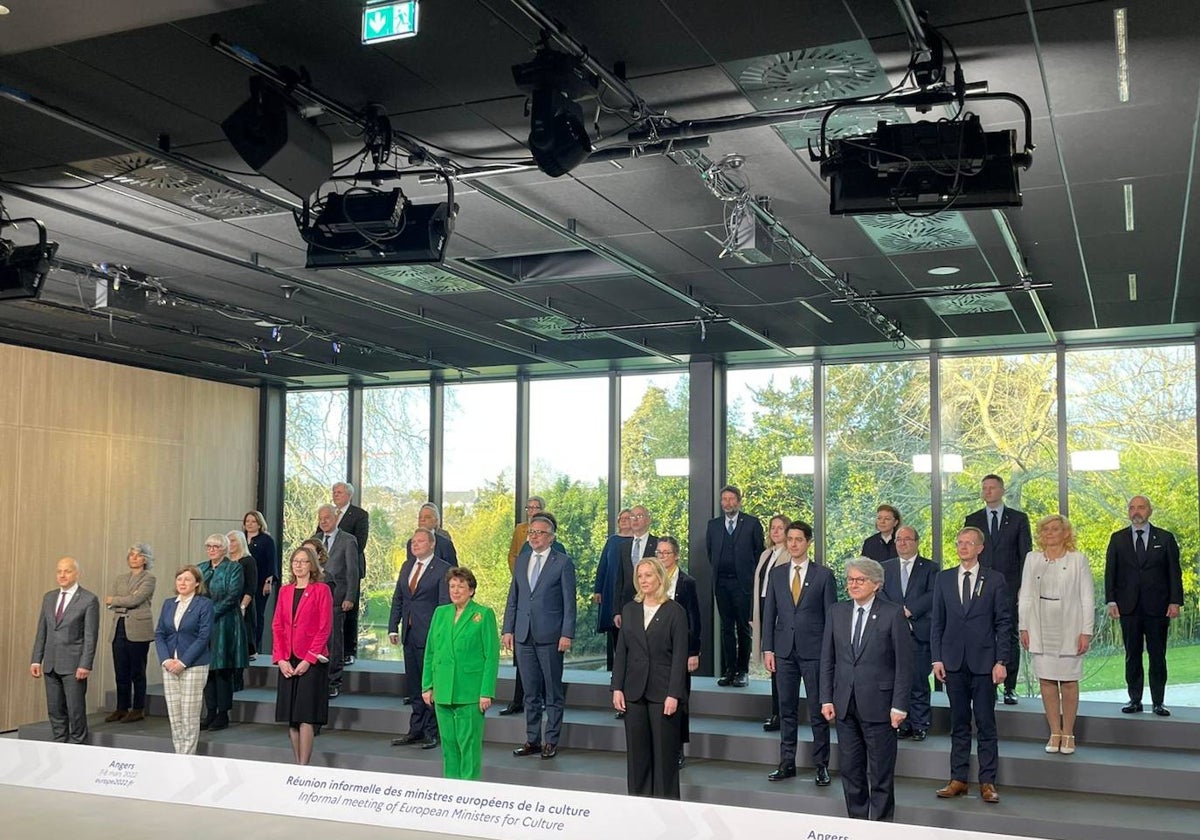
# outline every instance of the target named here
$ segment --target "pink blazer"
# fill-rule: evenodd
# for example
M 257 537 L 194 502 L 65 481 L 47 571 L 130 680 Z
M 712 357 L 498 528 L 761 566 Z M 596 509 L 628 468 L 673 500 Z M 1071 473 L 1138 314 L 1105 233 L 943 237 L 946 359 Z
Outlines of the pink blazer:
M 285 585 L 279 592 L 272 626 L 273 634 L 272 662 L 277 663 L 294 655 L 315 665 L 319 658 L 328 658 L 328 641 L 332 625 L 333 612 L 332 593 L 325 583 L 310 583 L 304 590 L 293 620 L 292 606 L 295 588 L 293 584 Z

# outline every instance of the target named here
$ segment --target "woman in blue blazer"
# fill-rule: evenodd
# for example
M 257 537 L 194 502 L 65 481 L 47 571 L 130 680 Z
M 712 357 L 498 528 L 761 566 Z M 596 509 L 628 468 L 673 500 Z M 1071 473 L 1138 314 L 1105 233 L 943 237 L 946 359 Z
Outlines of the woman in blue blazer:
M 155 633 L 156 650 L 163 668 L 163 683 L 175 753 L 192 754 L 196 751 L 204 687 L 207 681 L 210 660 L 209 643 L 213 617 L 212 601 L 204 595 L 203 575 L 195 565 L 188 565 L 179 570 L 175 577 L 176 598 L 164 602 Z

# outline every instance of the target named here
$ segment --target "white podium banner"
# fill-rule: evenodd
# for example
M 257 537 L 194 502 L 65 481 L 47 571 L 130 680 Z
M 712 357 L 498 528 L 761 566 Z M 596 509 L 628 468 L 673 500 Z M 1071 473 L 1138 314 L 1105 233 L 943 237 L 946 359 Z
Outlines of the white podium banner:
M 959 840 L 968 833 L 921 826 L 873 823 L 806 814 L 480 782 L 472 782 L 321 767 L 303 767 L 265 762 L 8 739 L 0 739 L 0 784 L 355 823 L 502 840 L 535 840 L 539 838 L 570 838 L 574 840 L 619 840 L 629 837 L 663 840 L 727 840 L 732 837 L 786 837 L 795 840 Z M 971 837 L 1000 839 L 1000 835 L 970 832 Z

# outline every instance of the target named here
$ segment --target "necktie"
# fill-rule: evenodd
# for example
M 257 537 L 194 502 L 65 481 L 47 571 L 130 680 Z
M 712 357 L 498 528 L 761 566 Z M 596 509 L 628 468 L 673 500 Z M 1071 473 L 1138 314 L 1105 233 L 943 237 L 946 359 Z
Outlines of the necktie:
M 60 622 L 65 609 L 65 600 L 67 595 L 67 591 L 63 590 L 60 595 L 60 599 L 55 614 L 56 622 Z
M 801 567 L 793 563 L 793 573 L 791 587 L 791 592 L 794 606 L 798 605 L 800 600 L 802 591 L 801 584 Z
M 331 536 L 328 532 L 323 535 L 323 541 L 327 552 L 330 548 Z
M 642 556 L 642 537 L 635 537 L 631 554 L 631 559 L 634 569 L 636 569 L 638 562 Z
M 902 562 L 901 584 L 902 590 L 902 595 L 906 595 L 908 583 L 909 583 L 910 570 L 911 560 L 906 560 Z
M 1135 550 L 1137 558 L 1140 564 L 1145 559 L 1146 547 L 1144 537 L 1144 531 L 1141 529 L 1137 529 L 1136 534 Z
M 994 540 L 997 537 L 999 529 L 998 511 L 994 509 L 991 513 L 991 536 Z
M 967 571 L 964 575 L 961 594 L 964 611 L 969 607 L 972 595 L 971 578 L 971 572 Z
M 852 639 L 852 649 L 856 655 L 860 652 L 865 608 L 860 606 L 857 610 L 857 614 Z
M 422 573 L 424 565 L 422 561 L 417 561 L 414 571 L 410 577 L 409 586 L 409 590 L 410 594 L 415 593 L 416 588 Z
M 541 572 L 543 560 L 543 555 L 539 553 L 534 555 L 534 562 L 530 576 L 530 585 L 531 589 L 535 587 Z
M 728 518 L 726 524 L 728 534 L 732 535 L 735 529 L 736 519 L 732 518 Z

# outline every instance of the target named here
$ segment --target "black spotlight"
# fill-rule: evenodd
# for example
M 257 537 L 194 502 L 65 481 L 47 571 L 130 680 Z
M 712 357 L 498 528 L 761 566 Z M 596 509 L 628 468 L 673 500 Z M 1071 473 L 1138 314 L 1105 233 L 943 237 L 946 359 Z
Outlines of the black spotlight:
M 15 227 L 22 222 L 30 222 L 38 229 L 39 239 L 35 245 L 16 245 L 9 239 L 0 238 L 0 300 L 38 298 L 59 244 L 47 240 L 47 232 L 42 222 L 31 218 L 0 220 L 0 229 L 11 226 Z
M 593 150 L 586 126 L 580 99 L 595 93 L 597 80 L 583 68 L 578 60 L 566 54 L 542 47 L 532 62 L 512 66 L 514 80 L 519 88 L 531 94 L 530 103 L 531 128 L 528 140 L 528 147 L 540 170 L 553 177 L 558 177 L 570 171 L 585 160 Z

